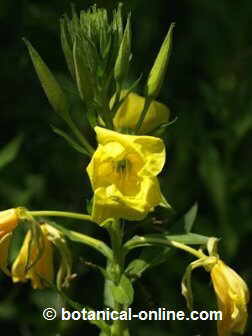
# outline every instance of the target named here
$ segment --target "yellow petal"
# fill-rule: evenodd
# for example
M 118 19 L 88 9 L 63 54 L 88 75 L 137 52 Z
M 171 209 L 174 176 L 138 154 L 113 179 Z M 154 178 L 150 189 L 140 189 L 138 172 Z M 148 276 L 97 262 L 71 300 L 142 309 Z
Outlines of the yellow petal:
M 162 169 L 164 165 L 165 161 L 165 146 L 163 142 L 160 138 L 149 136 L 138 136 L 122 134 L 114 131 L 99 127 L 95 127 L 97 138 L 99 144 L 104 145 L 110 142 L 116 142 L 120 144 L 129 152 L 136 153 L 142 160 L 145 163 L 144 168 L 144 173 L 148 172 L 153 175 L 157 175 Z
M 52 243 L 48 240 L 46 236 L 47 232 L 45 227 L 42 224 L 41 229 L 43 236 L 39 238 L 43 239 L 43 248 L 41 256 L 38 259 L 38 248 L 36 245 L 36 241 L 32 240 L 31 231 L 28 231 L 25 238 L 21 249 L 12 267 L 12 276 L 13 282 L 24 282 L 30 279 L 32 283 L 33 289 L 49 286 L 49 282 L 53 281 L 54 272 L 53 267 L 53 252 Z M 28 256 L 30 265 L 28 268 Z
M 105 220 L 109 218 L 114 218 L 116 219 L 123 218 L 131 221 L 136 220 L 141 220 L 145 218 L 148 213 L 154 209 L 161 201 L 161 194 L 158 182 L 156 178 L 143 178 L 140 184 L 139 190 L 137 194 L 133 196 L 126 196 L 117 189 L 115 185 L 110 186 L 106 188 L 99 188 L 95 191 L 93 205 L 92 217 L 97 223 L 101 223 Z
M 213 267 L 211 271 L 211 276 L 215 292 L 217 296 L 219 308 L 223 312 L 223 317 L 221 321 L 218 321 L 218 332 L 219 336 L 227 336 L 234 332 L 238 333 L 243 334 L 246 326 L 248 314 L 247 313 L 247 304 L 249 300 L 249 291 L 247 286 L 243 279 L 232 269 L 219 260 Z
M 121 105 L 117 111 L 113 120 L 114 128 L 119 131 L 123 129 L 135 129 L 137 123 L 140 117 L 142 111 L 144 107 L 145 98 L 138 95 L 134 93 L 130 93 Z M 150 106 L 140 129 L 140 134 L 145 134 L 150 132 L 160 125 L 169 121 L 170 112 L 167 106 L 156 101 L 153 101 Z M 122 90 L 121 98 L 125 97 L 128 91 Z M 115 97 L 113 96 L 111 100 L 111 106 L 113 104 Z
M 16 211 L 16 209 L 7 209 L 9 210 L 1 211 L 0 212 L 0 238 L 4 236 L 6 234 L 13 231 L 17 225 L 18 223 L 18 217 Z
M 7 268 L 8 263 L 9 249 L 10 244 L 12 236 L 12 233 L 7 233 L 9 234 L 5 234 L 0 240 L 0 269 L 8 275 L 10 275 L 10 274 Z

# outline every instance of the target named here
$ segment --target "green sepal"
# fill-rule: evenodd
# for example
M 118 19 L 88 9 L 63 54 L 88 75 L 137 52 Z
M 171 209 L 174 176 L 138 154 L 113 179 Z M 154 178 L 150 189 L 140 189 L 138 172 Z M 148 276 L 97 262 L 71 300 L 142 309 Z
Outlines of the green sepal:
M 69 115 L 68 102 L 65 95 L 58 82 L 38 53 L 27 39 L 23 38 L 24 41 L 27 47 L 35 69 L 40 81 L 42 86 L 49 101 L 53 108 L 64 120 L 68 121 Z
M 16 157 L 23 140 L 23 135 L 19 135 L 14 138 L 6 145 L 1 149 L 0 154 L 0 170 L 5 166 L 15 159 L 15 157 Z
M 163 123 L 161 124 L 149 133 L 148 134 L 148 135 L 153 136 L 159 137 L 165 132 L 167 128 L 174 124 L 177 120 L 179 118 L 175 117 L 174 119 L 169 122 Z
M 80 145 L 68 135 L 68 134 L 61 130 L 51 125 L 52 128 L 55 133 L 61 136 L 67 141 L 70 146 L 80 153 L 85 155 L 90 156 L 90 155 L 86 149 L 82 146 Z
M 187 303 L 187 308 L 191 311 L 193 307 L 193 296 L 191 283 L 191 279 L 192 271 L 196 268 L 203 266 L 203 260 L 205 259 L 199 259 L 189 264 L 184 274 L 181 284 L 181 290 L 182 294 L 185 298 Z
M 170 210 L 172 209 L 172 207 L 168 202 L 163 194 L 161 194 L 161 203 L 158 205 L 160 206 Z
M 131 282 L 127 276 L 123 274 L 120 279 L 120 281 L 118 285 L 114 285 L 112 288 L 112 293 L 114 297 L 115 301 L 128 307 L 133 301 L 134 297 L 134 290 Z
M 151 97 L 154 99 L 158 96 L 164 80 L 170 56 L 171 51 L 172 39 L 172 35 L 175 24 L 173 23 L 172 23 L 159 51 L 159 52 L 156 58 L 153 66 L 148 77 L 146 87 L 145 86 L 146 97 Z

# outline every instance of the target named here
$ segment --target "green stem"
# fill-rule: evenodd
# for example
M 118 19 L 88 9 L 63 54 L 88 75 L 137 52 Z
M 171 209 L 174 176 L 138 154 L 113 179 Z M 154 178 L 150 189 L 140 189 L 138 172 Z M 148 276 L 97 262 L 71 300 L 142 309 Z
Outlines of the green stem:
M 71 218 L 88 221 L 94 222 L 91 216 L 79 213 L 68 212 L 62 211 L 27 211 L 27 214 L 32 216 L 35 217 L 64 217 Z
M 91 156 L 93 155 L 94 151 L 94 149 L 89 143 L 86 139 L 81 133 L 80 131 L 76 126 L 70 117 L 69 117 L 67 121 L 69 126 L 72 130 L 73 132 L 82 144 L 86 149 L 90 155 Z
M 167 246 L 172 246 L 183 250 L 199 258 L 205 257 L 205 255 L 201 250 L 197 250 L 189 246 L 179 242 L 172 240 L 164 239 L 160 238 L 146 237 L 138 237 L 134 239 L 127 242 L 124 246 L 124 250 L 125 256 L 129 250 L 139 247 L 156 245 Z
M 124 262 L 125 262 L 124 258 L 122 241 L 123 237 L 123 231 L 121 223 L 115 220 L 107 228 L 110 235 L 113 254 L 112 262 L 108 265 L 107 270 L 111 276 L 111 280 L 113 284 L 110 288 L 111 289 L 119 284 L 121 277 L 124 272 Z M 111 336 L 129 336 L 129 332 L 127 322 L 128 321 L 118 320 L 113 322 L 111 329 Z M 113 296 L 111 290 L 106 294 L 112 297 L 113 309 L 119 312 L 124 309 L 123 305 L 119 302 L 117 302 Z M 106 288 L 109 289 L 109 287 Z
M 135 134 L 138 134 L 139 130 L 140 129 L 143 122 L 147 113 L 151 103 L 153 99 L 149 97 L 147 97 L 145 101 L 144 107 L 142 112 L 141 113 L 140 117 L 136 125 L 135 130 Z

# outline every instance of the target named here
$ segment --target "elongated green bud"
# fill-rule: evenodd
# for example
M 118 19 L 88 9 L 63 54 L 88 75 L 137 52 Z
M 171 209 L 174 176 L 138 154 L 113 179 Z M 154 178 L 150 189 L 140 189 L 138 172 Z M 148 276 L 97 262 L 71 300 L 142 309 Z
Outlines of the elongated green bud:
M 122 81 L 126 78 L 128 71 L 131 53 L 131 31 L 130 18 L 130 14 L 128 17 L 126 26 L 124 32 L 123 38 L 121 42 L 119 50 L 114 69 L 114 77 L 117 82 L 121 82 Z
M 28 40 L 24 39 L 24 41 L 27 47 L 35 69 L 40 81 L 42 86 L 49 101 L 55 111 L 64 119 L 68 119 L 68 105 L 67 100 L 59 84 L 50 70 L 40 56 L 37 51 L 36 51 Z
M 165 39 L 160 49 L 153 66 L 148 77 L 148 78 L 145 90 L 146 92 L 146 96 L 155 99 L 158 95 L 162 86 L 165 76 L 168 64 L 171 51 L 172 41 L 172 35 L 173 29 L 175 25 L 176 24 L 172 23 L 167 34 Z

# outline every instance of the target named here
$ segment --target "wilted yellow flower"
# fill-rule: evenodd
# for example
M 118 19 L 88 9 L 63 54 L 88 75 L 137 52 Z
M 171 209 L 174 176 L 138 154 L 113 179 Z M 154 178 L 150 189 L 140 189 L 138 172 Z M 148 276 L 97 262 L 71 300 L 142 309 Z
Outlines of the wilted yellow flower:
M 140 117 L 142 111 L 144 107 L 145 98 L 138 95 L 134 93 L 130 93 L 121 105 L 117 111 L 113 120 L 114 128 L 119 131 L 123 129 L 135 129 L 137 123 Z M 139 130 L 139 133 L 144 134 L 150 132 L 160 125 L 168 122 L 170 113 L 168 107 L 163 104 L 156 101 L 153 101 L 150 106 Z M 125 97 L 128 91 L 122 90 L 121 98 Z M 111 100 L 111 104 L 113 104 L 115 97 L 113 96 Z
M 53 261 L 53 249 L 52 242 L 47 238 L 48 232 L 46 225 L 41 225 L 41 230 L 42 234 L 39 238 L 41 243 L 41 251 L 39 251 L 39 247 L 37 245 L 38 240 L 33 237 L 30 229 L 26 235 L 21 249 L 17 257 L 12 266 L 12 276 L 13 282 L 24 282 L 30 279 L 32 283 L 32 287 L 35 289 L 44 287 L 49 286 L 49 283 L 53 281 L 54 274 Z
M 10 244 L 12 235 L 12 231 L 16 228 L 17 225 L 19 220 L 16 209 L 7 209 L 9 210 L 1 211 L 0 214 L 0 269 L 6 273 L 9 274 L 9 272 L 7 268 L 9 249 Z
M 249 300 L 249 291 L 247 286 L 243 279 L 232 269 L 220 260 L 218 260 L 216 264 L 212 267 L 210 273 L 215 292 L 217 296 L 218 304 L 219 308 L 222 312 L 222 320 L 218 321 L 218 336 L 228 336 L 234 333 L 238 333 L 243 334 L 245 329 L 246 324 L 248 315 L 246 306 Z
M 1 238 L 6 234 L 13 231 L 16 227 L 18 223 L 18 217 L 16 209 L 7 209 L 9 210 L 1 211 L 0 212 L 0 238 Z
M 94 196 L 92 214 L 93 219 L 99 223 L 103 222 L 106 218 L 122 218 L 130 220 L 141 220 L 156 206 L 162 203 L 162 194 L 161 194 L 158 180 L 156 176 L 161 171 L 165 161 L 165 147 L 163 141 L 159 138 L 148 136 L 137 136 L 121 134 L 116 132 L 99 127 L 95 127 L 97 138 L 99 145 L 88 166 L 87 170 L 94 192 Z

